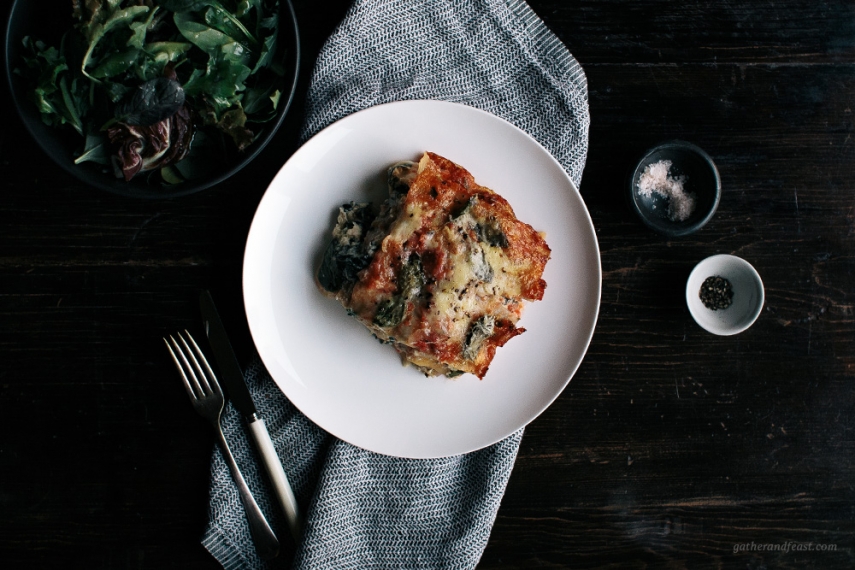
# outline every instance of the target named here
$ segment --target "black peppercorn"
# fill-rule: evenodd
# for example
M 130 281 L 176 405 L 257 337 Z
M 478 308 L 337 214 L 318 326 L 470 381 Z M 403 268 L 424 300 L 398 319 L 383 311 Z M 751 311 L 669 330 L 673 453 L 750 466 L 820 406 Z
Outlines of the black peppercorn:
M 731 283 L 726 279 L 719 276 L 711 276 L 706 278 L 701 287 L 699 293 L 699 297 L 706 308 L 713 310 L 725 309 L 731 305 L 733 297 L 733 293 Z

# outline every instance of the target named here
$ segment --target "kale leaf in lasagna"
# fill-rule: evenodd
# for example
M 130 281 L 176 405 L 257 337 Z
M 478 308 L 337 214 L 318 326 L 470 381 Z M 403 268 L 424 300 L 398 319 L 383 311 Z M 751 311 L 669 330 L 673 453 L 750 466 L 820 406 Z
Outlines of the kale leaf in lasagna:
M 339 302 L 381 341 L 394 347 L 405 361 L 430 376 L 442 374 L 451 377 L 469 372 L 483 379 L 497 349 L 526 329 L 516 327 L 525 301 L 541 300 L 547 283 L 541 278 L 551 252 L 542 236 L 529 225 L 518 220 L 508 202 L 492 190 L 477 184 L 470 172 L 442 157 L 427 151 L 418 163 L 401 162 L 388 169 L 389 198 L 380 205 L 350 203 L 342 206 L 317 276 L 321 289 Z

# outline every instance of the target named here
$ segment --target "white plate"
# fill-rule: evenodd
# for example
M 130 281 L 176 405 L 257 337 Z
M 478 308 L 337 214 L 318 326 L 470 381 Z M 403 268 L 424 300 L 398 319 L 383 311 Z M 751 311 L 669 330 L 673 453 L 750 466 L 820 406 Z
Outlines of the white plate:
M 433 101 L 404 101 L 369 108 L 338 121 L 309 140 L 283 166 L 262 198 L 248 235 L 243 270 L 244 300 L 250 331 L 265 367 L 290 401 L 320 427 L 342 440 L 378 453 L 411 458 L 443 457 L 473 451 L 501 440 L 537 417 L 563 390 L 581 362 L 592 337 L 599 309 L 601 278 L 599 250 L 592 222 L 578 191 L 557 161 L 523 131 L 491 114 L 459 104 Z M 553 255 L 545 270 L 546 292 L 542 301 L 527 304 L 519 325 L 528 330 L 499 350 L 483 381 L 469 374 L 453 379 L 425 377 L 411 367 L 403 367 L 395 350 L 378 343 L 364 327 L 316 289 L 314 277 L 340 205 L 349 201 L 380 201 L 386 196 L 385 171 L 390 164 L 403 159 L 417 160 L 426 149 L 438 153 L 468 169 L 477 181 L 508 199 L 519 218 L 545 234 Z

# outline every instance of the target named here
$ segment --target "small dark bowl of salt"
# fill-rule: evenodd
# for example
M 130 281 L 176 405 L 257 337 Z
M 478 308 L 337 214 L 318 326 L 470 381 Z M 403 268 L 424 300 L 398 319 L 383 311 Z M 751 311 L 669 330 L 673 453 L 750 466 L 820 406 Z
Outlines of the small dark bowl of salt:
M 689 142 L 675 140 L 657 145 L 646 152 L 634 168 L 629 183 L 629 204 L 644 224 L 653 230 L 669 237 L 676 237 L 688 235 L 703 227 L 713 216 L 718 206 L 721 193 L 721 182 L 718 170 L 710 156 L 699 147 Z

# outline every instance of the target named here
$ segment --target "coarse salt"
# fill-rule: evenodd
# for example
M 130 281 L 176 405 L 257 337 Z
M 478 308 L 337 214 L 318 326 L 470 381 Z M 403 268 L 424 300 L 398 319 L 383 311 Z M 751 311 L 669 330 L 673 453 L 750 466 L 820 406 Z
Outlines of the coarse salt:
M 661 160 L 646 166 L 637 184 L 639 196 L 650 197 L 654 192 L 668 200 L 668 217 L 673 221 L 684 221 L 693 213 L 695 206 L 695 195 L 684 190 L 683 185 L 688 177 L 684 176 L 671 177 L 670 170 L 673 163 L 669 160 Z

